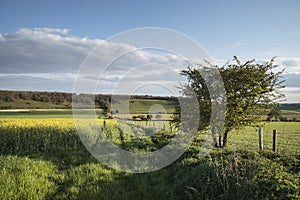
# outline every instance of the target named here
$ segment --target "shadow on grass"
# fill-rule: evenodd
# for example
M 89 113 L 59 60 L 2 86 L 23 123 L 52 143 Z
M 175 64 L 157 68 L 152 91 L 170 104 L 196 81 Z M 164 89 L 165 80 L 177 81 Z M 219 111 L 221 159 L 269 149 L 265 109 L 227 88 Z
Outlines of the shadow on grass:
M 46 178 L 50 181 L 55 184 L 56 188 L 54 192 L 50 192 L 47 195 L 49 199 L 267 199 L 294 199 L 299 197 L 300 189 L 299 182 L 300 178 L 299 171 L 299 156 L 284 157 L 278 154 L 271 152 L 265 152 L 218 149 L 213 151 L 204 158 L 199 158 L 199 147 L 202 140 L 197 140 L 177 161 L 167 167 L 157 171 L 141 174 L 135 174 L 122 172 L 112 169 L 98 162 L 81 144 L 75 148 L 57 148 L 47 149 L 47 151 L 33 151 L 36 153 L 18 151 L 18 153 L 2 153 L 2 155 L 15 155 L 19 157 L 28 157 L 33 160 L 49 161 L 56 166 L 56 172 Z M 144 148 L 145 143 L 143 143 L 138 140 L 131 141 L 127 140 L 123 144 L 125 148 L 136 147 Z M 156 140 L 166 143 L 168 140 Z

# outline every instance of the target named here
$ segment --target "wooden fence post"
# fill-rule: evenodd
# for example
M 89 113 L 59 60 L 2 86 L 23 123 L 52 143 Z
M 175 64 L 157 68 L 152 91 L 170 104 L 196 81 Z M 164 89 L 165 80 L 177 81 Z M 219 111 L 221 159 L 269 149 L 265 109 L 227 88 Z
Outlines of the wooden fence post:
M 106 121 L 104 119 L 103 124 L 102 128 L 101 126 L 102 131 L 104 131 L 106 126 Z
M 170 132 L 172 133 L 173 132 L 172 127 L 173 129 L 171 122 L 170 125 Z
M 273 151 L 276 152 L 276 129 L 274 129 L 273 132 Z
M 263 129 L 261 128 L 259 128 L 259 148 L 262 152 L 263 148 Z
M 119 132 L 121 144 L 122 148 L 123 147 L 125 146 L 124 137 L 124 135 L 122 129 L 119 128 Z

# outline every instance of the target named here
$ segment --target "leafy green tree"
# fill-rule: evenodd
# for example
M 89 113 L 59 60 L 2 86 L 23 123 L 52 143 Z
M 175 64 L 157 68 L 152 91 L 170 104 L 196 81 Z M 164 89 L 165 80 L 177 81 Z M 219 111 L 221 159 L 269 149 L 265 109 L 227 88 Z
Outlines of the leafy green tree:
M 274 65 L 274 57 L 269 62 L 259 63 L 254 60 L 250 60 L 243 63 L 234 56 L 232 64 L 228 63 L 221 67 L 209 65 L 209 67 L 200 65 L 195 68 L 188 67 L 188 69 L 181 72 L 183 76 L 187 77 L 189 83 L 182 87 L 182 92 L 185 96 L 189 96 L 191 89 L 196 93 L 199 104 L 200 117 L 199 130 L 205 130 L 209 128 L 210 124 L 210 119 L 214 117 L 211 110 L 212 102 L 215 102 L 216 97 L 210 98 L 214 96 L 210 90 L 209 91 L 208 84 L 212 87 L 217 87 L 210 83 L 206 83 L 208 79 L 204 79 L 203 74 L 204 70 L 208 71 L 211 67 L 217 67 L 222 77 L 226 93 L 226 113 L 224 125 L 221 129 L 213 130 L 213 138 L 216 146 L 221 147 L 225 147 L 228 140 L 228 133 L 232 130 L 238 130 L 250 125 L 254 125 L 262 120 L 262 116 L 269 112 L 277 106 L 279 100 L 284 96 L 279 89 L 284 87 L 281 77 L 283 70 L 276 72 L 275 68 L 279 66 Z M 219 137 L 219 142 L 217 142 L 217 137 Z M 214 134 L 215 131 L 219 132 Z
M 153 117 L 153 115 L 149 115 L 149 114 L 146 116 L 147 120 L 147 121 L 151 121 Z
M 279 118 L 280 120 L 281 114 L 281 109 L 280 111 L 277 107 L 273 109 L 266 115 L 268 116 L 267 119 L 268 121 L 272 121 L 272 120 L 274 117 L 276 122 Z
M 132 116 L 133 121 L 136 121 L 138 117 L 136 116 Z

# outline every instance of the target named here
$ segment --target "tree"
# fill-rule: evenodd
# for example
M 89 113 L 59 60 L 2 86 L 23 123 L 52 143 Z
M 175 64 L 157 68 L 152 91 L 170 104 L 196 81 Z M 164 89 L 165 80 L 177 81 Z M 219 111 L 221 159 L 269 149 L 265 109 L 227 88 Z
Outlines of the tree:
M 137 116 L 132 116 L 133 121 L 136 121 L 137 120 Z
M 153 117 L 154 116 L 149 114 L 146 116 L 147 120 L 147 121 L 151 121 Z
M 273 116 L 274 117 L 276 122 L 279 118 L 280 120 L 281 114 L 281 112 L 277 107 L 271 110 L 270 111 L 267 115 L 268 117 L 267 116 L 267 121 L 272 121 Z
M 262 120 L 262 116 L 269 112 L 277 106 L 278 101 L 284 96 L 279 89 L 284 88 L 281 76 L 284 71 L 274 72 L 274 69 L 279 66 L 274 65 L 274 57 L 269 62 L 259 63 L 254 60 L 250 60 L 243 63 L 234 56 L 232 64 L 226 63 L 223 67 L 213 66 L 210 63 L 208 67 L 200 65 L 196 68 L 187 67 L 189 68 L 180 73 L 187 78 L 189 82 L 182 87 L 182 93 L 187 96 L 189 96 L 191 89 L 196 93 L 199 104 L 200 117 L 199 130 L 203 130 L 208 129 L 212 115 L 211 110 L 212 100 L 210 97 L 211 95 L 202 74 L 204 70 L 206 70 L 212 67 L 217 67 L 222 77 L 226 93 L 226 113 L 224 125 L 217 135 L 213 135 L 214 141 L 218 147 L 223 147 L 227 146 L 228 134 L 231 130 L 238 130 L 250 125 L 254 125 Z M 217 144 L 217 136 L 219 136 L 219 141 Z

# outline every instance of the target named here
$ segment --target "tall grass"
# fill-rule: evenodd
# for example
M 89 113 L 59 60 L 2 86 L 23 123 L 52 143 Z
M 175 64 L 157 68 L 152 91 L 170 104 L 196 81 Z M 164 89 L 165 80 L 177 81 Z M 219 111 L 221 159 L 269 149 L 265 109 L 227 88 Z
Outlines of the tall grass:
M 40 160 L 36 160 L 14 156 L 0 156 L 0 199 L 44 199 L 48 197 L 53 195 L 58 186 L 49 178 L 55 174 L 55 166 L 50 162 Z

